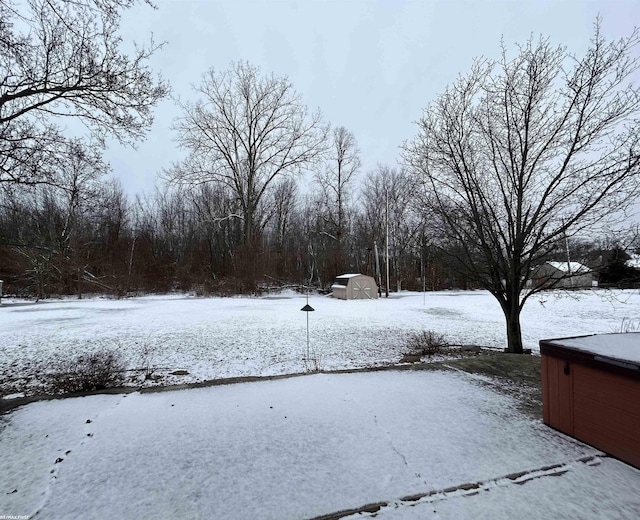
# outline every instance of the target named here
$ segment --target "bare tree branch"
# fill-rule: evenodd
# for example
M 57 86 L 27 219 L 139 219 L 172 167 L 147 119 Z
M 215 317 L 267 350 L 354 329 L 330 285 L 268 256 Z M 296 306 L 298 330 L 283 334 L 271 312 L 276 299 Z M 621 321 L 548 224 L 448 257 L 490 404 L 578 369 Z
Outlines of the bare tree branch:
M 84 123 L 96 144 L 102 145 L 107 135 L 129 145 L 143 137 L 153 120 L 152 109 L 159 100 L 168 94 L 168 86 L 162 79 L 154 77 L 147 64 L 151 55 L 162 47 L 151 40 L 146 47 L 137 47 L 128 54 L 119 50 L 122 42 L 118 32 L 121 11 L 135 4 L 137 0 L 30 0 L 20 4 L 7 0 L 0 0 L 0 138 L 0 182 L 33 182 L 47 180 L 47 172 L 41 170 L 50 146 L 60 145 L 60 119 L 71 117 Z

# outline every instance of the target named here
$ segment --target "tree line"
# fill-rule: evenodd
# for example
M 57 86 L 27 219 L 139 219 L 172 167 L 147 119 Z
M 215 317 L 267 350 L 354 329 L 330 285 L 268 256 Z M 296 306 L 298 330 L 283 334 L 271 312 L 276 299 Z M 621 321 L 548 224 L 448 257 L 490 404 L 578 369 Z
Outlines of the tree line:
M 251 248 L 246 244 L 241 205 L 229 189 L 211 182 L 192 187 L 165 185 L 148 196 L 131 199 L 118 182 L 107 175 L 109 170 L 98 154 L 87 155 L 82 148 L 71 148 L 64 157 L 70 161 L 55 184 L 15 185 L 0 191 L 0 253 L 5 293 L 41 298 L 59 295 L 107 294 L 121 296 L 151 292 L 192 291 L 201 294 L 223 294 L 254 293 L 271 288 L 311 286 L 326 291 L 336 276 L 348 272 L 368 273 L 385 286 L 384 248 L 388 222 L 390 290 L 432 290 L 482 287 L 474 278 L 464 275 L 465 264 L 453 259 L 462 252 L 454 244 L 448 245 L 436 234 L 438 220 L 426 210 L 414 178 L 405 169 L 381 166 L 363 175 L 356 189 L 352 182 L 343 184 L 340 208 L 329 192 L 337 188 L 325 175 L 317 177 L 313 194 L 300 193 L 298 184 L 288 178 L 277 183 L 254 216 L 259 222 Z M 622 241 L 619 234 L 592 241 L 572 239 L 567 245 L 562 238 L 547 254 L 544 260 L 578 261 L 602 272 L 603 282 L 632 281 L 636 273 L 624 271 L 625 251 L 638 248 L 637 233 L 630 233 Z
M 106 293 L 121 296 L 143 292 L 190 291 L 212 294 L 254 293 L 271 287 L 308 286 L 327 290 L 336 276 L 345 272 L 363 272 L 379 278 L 375 268 L 378 264 L 384 284 L 384 250 L 386 230 L 386 209 L 388 205 L 390 278 L 393 289 L 422 289 L 423 273 L 428 290 L 460 286 L 465 284 L 429 244 L 428 225 L 413 196 L 411 179 L 405 170 L 381 166 L 363 176 L 361 188 L 343 194 L 340 208 L 326 201 L 326 191 L 319 188 L 312 194 L 301 194 L 291 178 L 278 182 L 253 217 L 261 223 L 253 232 L 253 243 L 247 245 L 241 203 L 223 186 L 205 183 L 195 187 L 165 186 L 147 197 L 130 199 L 116 180 L 96 176 L 96 165 L 78 160 L 67 185 L 16 186 L 0 195 L 0 248 L 5 292 L 41 298 L 62 294 Z
M 606 41 L 598 18 L 588 50 L 579 57 L 543 38 L 530 40 L 511 51 L 503 45 L 501 58 L 479 60 L 424 109 L 415 137 L 401 145 L 398 166 L 383 165 L 364 173 L 356 137 L 344 126 L 331 127 L 318 112 L 310 111 L 287 78 L 266 74 L 245 61 L 205 72 L 171 129 L 185 158 L 164 168 L 162 185 L 155 193 L 130 201 L 118 183 L 109 179 L 109 166 L 102 158 L 106 134 L 128 144 L 140 139 L 150 129 L 154 104 L 170 93 L 168 84 L 148 68 L 148 59 L 163 46 L 151 41 L 129 53 L 122 52 L 118 32 L 121 14 L 137 0 L 0 0 L 0 271 L 10 292 L 43 296 L 62 293 L 107 292 L 123 295 L 139 291 L 191 290 L 225 294 L 256 291 L 271 285 L 313 285 L 325 290 L 336 275 L 353 270 L 379 276 L 380 258 L 388 252 L 391 286 L 409 288 L 480 287 L 492 292 L 506 316 L 508 350 L 522 352 L 519 314 L 528 298 L 546 286 L 529 287 L 532 268 L 548 260 L 578 260 L 581 249 L 588 263 L 606 267 L 601 244 L 576 240 L 623 223 L 638 197 L 640 174 L 640 89 L 634 80 L 640 64 L 636 54 L 640 33 L 615 41 Z M 69 133 L 65 121 L 82 122 L 81 138 Z M 300 192 L 301 176 L 313 177 L 311 194 Z

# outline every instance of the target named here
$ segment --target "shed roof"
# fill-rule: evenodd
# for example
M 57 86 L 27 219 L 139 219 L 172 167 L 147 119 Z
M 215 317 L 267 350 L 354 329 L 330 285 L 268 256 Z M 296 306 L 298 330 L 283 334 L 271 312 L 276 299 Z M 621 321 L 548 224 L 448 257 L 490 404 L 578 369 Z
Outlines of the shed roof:
M 558 270 L 568 274 L 569 273 L 575 274 L 576 273 L 587 273 L 591 271 L 591 269 L 584 265 L 578 262 L 554 262 L 550 261 L 546 263 Z
M 355 273 L 357 274 L 344 274 L 336 276 L 336 278 L 351 278 L 359 276 L 366 276 L 368 275 L 363 275 L 359 273 Z

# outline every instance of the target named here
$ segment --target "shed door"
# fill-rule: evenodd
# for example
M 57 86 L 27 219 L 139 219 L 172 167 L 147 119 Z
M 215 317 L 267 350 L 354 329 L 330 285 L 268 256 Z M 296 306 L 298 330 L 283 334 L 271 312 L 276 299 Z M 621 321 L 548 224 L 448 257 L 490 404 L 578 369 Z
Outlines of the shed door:
M 543 418 L 545 423 L 569 435 L 574 435 L 573 410 L 573 365 L 567 361 L 553 357 L 542 355 L 543 397 Z
M 364 278 L 365 279 L 358 279 L 354 280 L 353 291 L 354 299 L 372 299 L 372 289 L 368 279 Z

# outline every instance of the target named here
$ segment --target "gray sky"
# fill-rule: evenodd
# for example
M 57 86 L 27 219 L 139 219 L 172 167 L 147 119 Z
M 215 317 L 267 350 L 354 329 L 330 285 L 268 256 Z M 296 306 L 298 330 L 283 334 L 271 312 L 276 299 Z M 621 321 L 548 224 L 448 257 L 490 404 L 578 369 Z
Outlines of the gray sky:
M 126 13 L 123 21 L 122 34 L 125 41 L 146 41 L 152 32 L 156 41 L 166 41 L 168 45 L 151 60 L 152 67 L 171 83 L 175 98 L 195 99 L 190 85 L 200 83 L 201 74 L 210 68 L 225 70 L 232 61 L 246 60 L 259 67 L 263 73 L 287 76 L 310 109 L 320 108 L 325 119 L 334 126 L 344 126 L 353 132 L 361 148 L 362 174 L 374 168 L 377 163 L 394 165 L 399 157 L 399 146 L 414 135 L 421 110 L 460 74 L 468 73 L 474 57 L 499 58 L 501 37 L 511 50 L 534 34 L 548 36 L 554 44 L 566 45 L 570 51 L 580 54 L 588 47 L 596 15 L 603 15 L 603 34 L 609 39 L 628 36 L 640 19 L 640 3 L 636 0 L 596 0 L 588 1 L 532 0 L 528 1 L 486 0 L 379 0 L 298 0 L 155 0 L 158 10 L 140 6 Z M 174 143 L 170 125 L 180 113 L 173 100 L 167 99 L 157 106 L 154 126 L 136 151 L 113 143 L 105 154 L 128 194 L 151 192 L 158 173 L 182 155 Z

